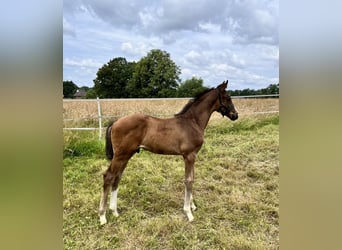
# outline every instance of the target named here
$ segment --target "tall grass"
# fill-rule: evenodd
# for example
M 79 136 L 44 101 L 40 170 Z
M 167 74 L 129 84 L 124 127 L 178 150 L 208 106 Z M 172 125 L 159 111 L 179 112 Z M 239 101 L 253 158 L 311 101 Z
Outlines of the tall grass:
M 92 132 L 86 131 L 64 131 L 64 145 L 63 154 L 64 158 L 69 157 L 81 156 L 85 156 L 96 157 L 94 156 L 102 157 L 104 150 L 104 141 L 100 141 L 98 138 L 97 132 L 93 131 Z
M 190 224 L 182 212 L 184 191 L 184 164 L 181 157 L 175 156 L 158 155 L 143 151 L 133 156 L 126 169 L 119 187 L 118 204 L 120 216 L 115 218 L 107 212 L 108 223 L 100 227 L 97 213 L 102 185 L 102 175 L 108 165 L 103 153 L 104 143 L 98 140 L 96 134 L 88 131 L 65 133 L 65 148 L 64 161 L 63 182 L 64 210 L 63 241 L 66 249 L 279 249 L 279 115 L 261 115 L 242 119 L 235 122 L 216 118 L 211 120 L 205 134 L 205 142 L 198 155 L 195 165 L 194 199 L 198 208 L 194 213 L 195 220 Z

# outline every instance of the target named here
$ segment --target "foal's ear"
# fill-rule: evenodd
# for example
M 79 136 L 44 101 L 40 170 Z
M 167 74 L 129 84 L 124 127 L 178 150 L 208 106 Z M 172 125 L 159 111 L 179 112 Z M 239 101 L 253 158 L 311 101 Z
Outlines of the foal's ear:
M 225 91 L 225 89 L 226 89 L 228 84 L 228 80 L 224 81 L 222 84 L 218 85 L 217 89 L 218 88 L 220 91 Z

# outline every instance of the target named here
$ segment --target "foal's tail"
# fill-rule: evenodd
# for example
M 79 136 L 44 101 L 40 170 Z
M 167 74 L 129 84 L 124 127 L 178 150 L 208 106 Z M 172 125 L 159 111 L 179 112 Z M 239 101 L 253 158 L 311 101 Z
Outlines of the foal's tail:
M 105 142 L 106 152 L 106 156 L 108 160 L 112 160 L 114 156 L 113 146 L 112 145 L 111 134 L 112 126 L 114 122 L 111 122 L 108 126 L 106 130 L 106 138 Z

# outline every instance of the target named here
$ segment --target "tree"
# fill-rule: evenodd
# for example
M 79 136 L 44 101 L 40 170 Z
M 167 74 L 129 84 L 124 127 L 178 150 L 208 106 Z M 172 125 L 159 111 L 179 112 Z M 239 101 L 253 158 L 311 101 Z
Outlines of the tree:
M 77 89 L 81 90 L 82 89 L 86 92 L 87 92 L 91 89 L 87 86 L 82 86 Z
M 151 51 L 138 62 L 135 68 L 132 79 L 128 82 L 127 89 L 130 97 L 174 97 L 178 88 L 180 79 L 179 77 L 180 73 L 180 69 L 170 58 L 170 54 L 164 51 L 157 49 Z
M 200 78 L 192 77 L 192 78 L 187 80 L 179 86 L 178 90 L 177 91 L 177 97 L 191 97 L 195 96 L 206 89 L 207 88 L 203 86 L 203 80 Z
M 263 89 L 263 94 L 279 94 L 279 84 L 271 84 L 265 89 Z
M 96 99 L 97 97 L 96 90 L 95 92 L 94 88 L 90 88 L 87 92 L 86 97 L 86 99 Z
M 126 88 L 127 84 L 131 78 L 135 67 L 135 62 L 128 62 L 124 57 L 118 57 L 111 60 L 106 64 L 104 65 L 98 70 L 96 79 L 94 81 L 94 90 L 98 97 L 105 98 L 123 98 L 128 97 L 128 93 L 126 92 Z
M 78 88 L 78 86 L 74 83 L 71 81 L 63 81 L 63 98 L 73 98 Z
M 266 95 L 275 94 L 279 94 L 279 83 L 277 84 L 270 84 L 268 87 L 256 90 L 247 88 L 248 89 L 238 90 L 234 90 L 230 91 L 230 94 L 233 96 L 240 96 L 259 95 Z

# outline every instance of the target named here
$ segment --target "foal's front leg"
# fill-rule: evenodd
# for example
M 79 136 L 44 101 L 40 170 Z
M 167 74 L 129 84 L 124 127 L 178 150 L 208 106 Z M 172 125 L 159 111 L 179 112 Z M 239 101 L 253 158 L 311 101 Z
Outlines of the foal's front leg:
M 192 214 L 191 209 L 195 211 L 196 207 L 193 202 L 192 190 L 192 186 L 194 179 L 194 163 L 196 155 L 194 154 L 189 154 L 191 155 L 184 156 L 185 166 L 185 192 L 184 205 L 183 209 L 187 216 L 189 221 L 193 221 L 194 218 Z

